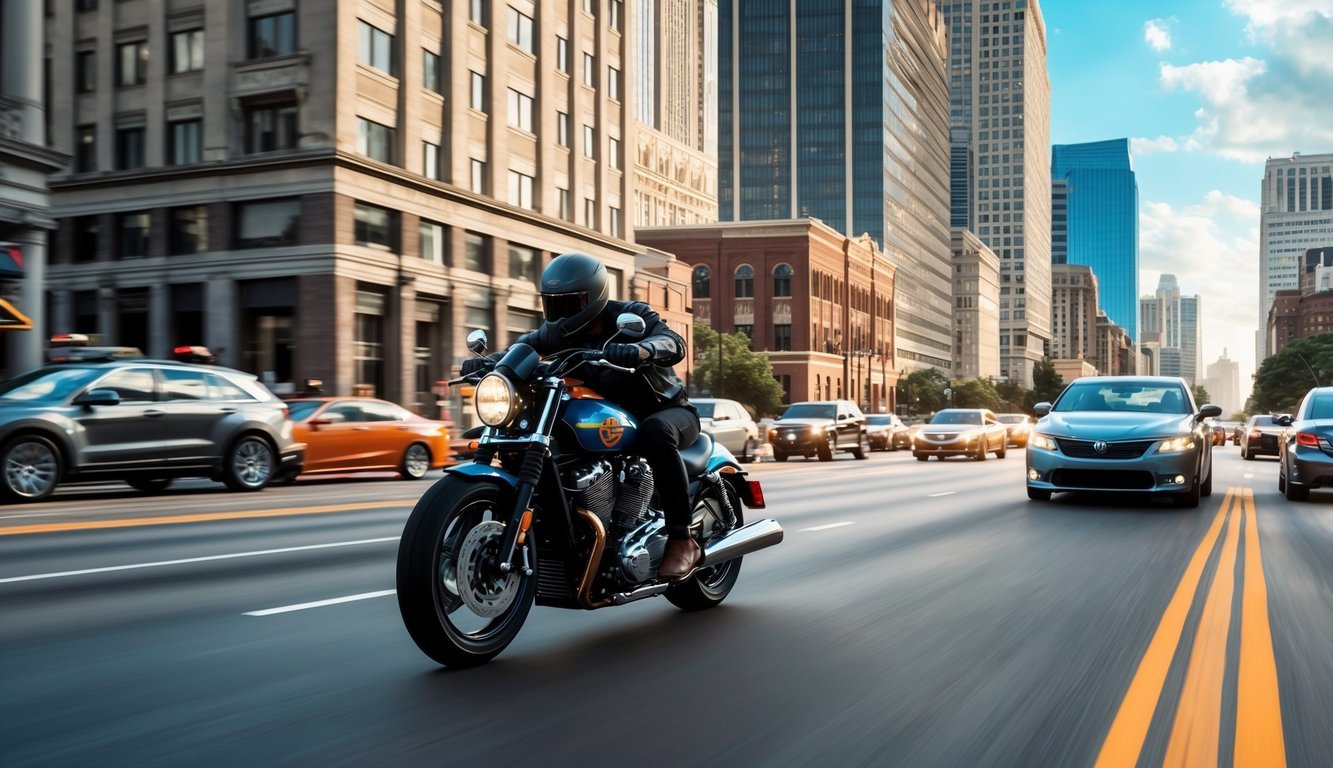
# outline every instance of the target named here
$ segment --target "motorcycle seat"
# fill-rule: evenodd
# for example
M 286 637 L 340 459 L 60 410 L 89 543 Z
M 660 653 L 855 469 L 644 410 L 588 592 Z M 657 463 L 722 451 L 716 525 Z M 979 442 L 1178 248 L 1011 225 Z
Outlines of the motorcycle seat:
M 690 445 L 681 449 L 680 454 L 684 462 L 689 476 L 694 477 L 702 475 L 707 471 L 708 461 L 712 454 L 713 440 L 709 434 L 701 432 L 698 438 Z

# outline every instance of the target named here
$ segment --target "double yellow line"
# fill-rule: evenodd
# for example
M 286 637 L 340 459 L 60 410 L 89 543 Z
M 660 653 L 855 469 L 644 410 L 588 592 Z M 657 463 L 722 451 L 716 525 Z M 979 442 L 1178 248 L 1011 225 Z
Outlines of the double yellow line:
M 1166 766 L 1218 765 L 1223 686 L 1228 672 L 1227 647 L 1231 629 L 1239 545 L 1243 527 L 1244 543 L 1239 665 L 1236 675 L 1237 699 L 1233 765 L 1282 768 L 1286 763 L 1278 684 L 1252 489 L 1231 488 L 1194 553 L 1144 655 L 1114 719 L 1097 760 L 1096 768 L 1131 767 L 1137 764 L 1154 715 L 1162 700 L 1168 671 L 1182 639 L 1184 626 L 1210 557 L 1224 534 L 1216 567 L 1193 638 L 1184 682 L 1180 691 L 1164 762 Z

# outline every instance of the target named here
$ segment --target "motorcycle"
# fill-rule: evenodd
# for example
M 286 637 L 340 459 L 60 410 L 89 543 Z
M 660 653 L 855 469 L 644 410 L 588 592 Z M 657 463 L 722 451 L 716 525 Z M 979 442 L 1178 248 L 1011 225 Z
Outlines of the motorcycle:
M 531 346 L 519 343 L 510 348 L 489 371 L 453 381 L 475 383 L 474 404 L 483 428 L 472 462 L 454 465 L 417 503 L 405 526 L 397 557 L 397 597 L 404 624 L 416 644 L 428 657 L 449 668 L 484 664 L 504 650 L 519 632 L 533 605 L 592 610 L 661 595 L 684 611 L 698 611 L 719 605 L 736 585 L 743 556 L 781 542 L 784 530 L 771 518 L 745 524 L 743 510 L 765 508 L 761 483 L 751 479 L 730 452 L 705 434 L 680 452 L 690 475 L 691 535 L 704 551 L 700 565 L 682 580 L 669 581 L 656 577 L 666 544 L 665 517 L 655 499 L 652 469 L 635 451 L 637 425 L 632 416 L 571 376 L 582 366 L 602 366 L 633 373 L 604 359 L 601 350 L 570 349 L 542 359 Z M 643 318 L 626 312 L 618 317 L 616 337 L 640 338 L 646 330 Z M 488 345 L 484 331 L 473 331 L 468 338 L 469 350 L 483 356 Z

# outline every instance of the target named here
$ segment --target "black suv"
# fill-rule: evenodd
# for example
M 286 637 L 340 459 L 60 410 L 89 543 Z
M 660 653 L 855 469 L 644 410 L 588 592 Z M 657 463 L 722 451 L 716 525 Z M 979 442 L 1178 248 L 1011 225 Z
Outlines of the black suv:
M 808 458 L 817 455 L 821 461 L 830 461 L 837 450 L 851 452 L 857 460 L 867 458 L 870 448 L 869 439 L 865 431 L 865 417 L 854 402 L 848 400 L 795 402 L 769 428 L 767 437 L 773 448 L 776 461 L 786 461 L 790 455 L 798 454 Z
M 161 492 L 177 477 L 205 477 L 221 481 L 234 490 L 260 491 L 275 479 L 299 474 L 304 460 L 304 444 L 294 442 L 288 407 L 249 374 L 225 368 L 152 360 L 137 359 L 48 365 L 0 383 L 0 496 L 13 501 L 43 500 L 64 482 L 122 480 L 144 492 Z

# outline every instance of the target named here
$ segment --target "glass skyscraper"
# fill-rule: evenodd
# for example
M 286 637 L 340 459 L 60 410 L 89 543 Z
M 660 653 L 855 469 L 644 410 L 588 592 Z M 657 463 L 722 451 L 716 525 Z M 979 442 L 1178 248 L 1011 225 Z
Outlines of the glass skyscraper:
M 1090 266 L 1097 276 L 1102 308 L 1113 322 L 1121 326 L 1136 343 L 1141 341 L 1138 331 L 1139 302 L 1138 189 L 1129 154 L 1128 138 L 1104 141 L 1054 146 L 1052 150 L 1052 262 Z
M 852 237 L 867 233 L 882 244 L 886 255 L 897 267 L 897 357 L 909 367 L 934 366 L 948 373 L 952 370 L 952 294 L 949 219 L 949 140 L 947 58 L 944 22 L 936 2 L 917 0 L 719 0 L 719 208 L 722 221 L 751 221 L 814 217 Z

